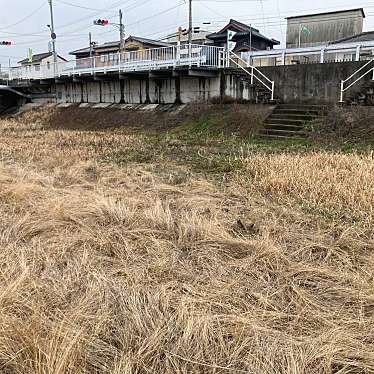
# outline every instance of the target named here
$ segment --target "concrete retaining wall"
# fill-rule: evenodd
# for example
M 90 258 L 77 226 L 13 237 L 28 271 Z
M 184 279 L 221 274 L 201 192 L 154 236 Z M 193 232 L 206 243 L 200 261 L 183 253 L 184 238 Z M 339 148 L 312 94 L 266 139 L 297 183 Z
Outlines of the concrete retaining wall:
M 285 103 L 322 103 L 335 104 L 339 101 L 340 89 L 340 82 L 347 78 L 366 63 L 367 62 L 352 62 L 334 63 L 301 65 L 291 65 L 259 68 L 263 73 L 270 78 L 275 81 L 275 87 L 276 91 L 275 96 Z M 346 94 L 357 93 L 367 81 L 371 80 L 372 76 L 370 73 L 361 81 L 350 89 Z M 367 71 L 364 68 L 363 72 Z
M 146 103 L 165 104 L 179 103 L 183 104 L 201 101 L 208 101 L 213 98 L 227 96 L 231 97 L 238 100 L 250 100 L 253 96 L 252 91 L 249 84 L 236 75 L 223 75 L 215 77 L 178 77 L 159 79 L 156 80 L 147 78 L 104 81 L 79 82 L 60 84 L 56 84 L 56 90 L 57 102 L 62 103 L 117 103 L 142 104 Z
M 219 98 L 227 97 L 237 100 L 250 100 L 254 98 L 253 88 L 249 84 L 249 76 L 240 71 L 230 71 L 221 72 L 217 77 L 168 77 L 154 79 L 149 77 L 139 78 L 131 78 L 120 80 L 106 80 L 82 82 L 73 82 L 56 85 L 57 103 L 117 103 L 140 104 L 184 104 L 195 102 L 207 101 L 213 98 Z M 339 101 L 340 87 L 340 82 L 348 77 L 367 62 L 344 62 L 342 63 L 335 63 L 300 65 L 292 65 L 269 67 L 262 67 L 261 70 L 266 76 L 275 81 L 275 97 L 285 103 L 296 103 L 335 104 Z M 369 73 L 365 78 L 347 92 L 347 96 L 359 92 L 363 85 L 373 77 Z

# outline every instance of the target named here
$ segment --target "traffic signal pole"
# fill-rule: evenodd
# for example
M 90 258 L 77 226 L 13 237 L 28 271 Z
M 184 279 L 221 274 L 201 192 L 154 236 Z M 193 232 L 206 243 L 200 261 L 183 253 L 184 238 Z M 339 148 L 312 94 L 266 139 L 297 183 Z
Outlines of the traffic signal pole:
M 51 29 L 52 48 L 54 63 L 54 75 L 56 75 L 57 56 L 56 49 L 55 33 L 54 24 L 53 8 L 53 4 L 52 0 L 48 0 L 48 1 L 50 8 Z

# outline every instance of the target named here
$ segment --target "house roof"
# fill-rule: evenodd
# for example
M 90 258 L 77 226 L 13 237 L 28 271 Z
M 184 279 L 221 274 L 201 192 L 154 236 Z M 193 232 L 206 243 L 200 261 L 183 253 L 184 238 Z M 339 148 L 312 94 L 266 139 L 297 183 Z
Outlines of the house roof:
M 233 38 L 234 42 L 237 37 L 243 36 L 247 36 L 251 35 L 263 39 L 274 45 L 278 45 L 281 43 L 274 39 L 268 38 L 260 33 L 258 29 L 255 28 L 235 20 L 231 19 L 230 21 L 224 28 L 217 32 L 207 36 L 208 39 L 215 39 L 219 38 L 226 37 L 226 31 L 229 29 L 233 29 L 237 31 L 237 34 Z
M 45 59 L 52 56 L 54 54 L 51 52 L 46 52 L 44 53 L 36 54 L 32 56 L 32 63 L 35 63 L 40 62 Z M 29 58 L 27 58 L 17 62 L 20 64 L 28 63 L 29 62 Z M 58 56 L 59 58 L 65 61 L 67 61 L 67 60 L 59 55 Z
M 125 43 L 129 41 L 137 41 L 141 43 L 151 45 L 157 47 L 167 47 L 171 45 L 170 43 L 163 42 L 161 41 L 134 36 L 129 36 L 125 41 Z M 119 48 L 120 44 L 120 41 L 113 41 L 111 42 L 106 42 L 102 44 L 98 45 L 94 47 L 94 50 L 97 50 L 109 48 Z M 85 48 L 80 49 L 70 52 L 71 55 L 75 55 L 89 53 L 91 48 L 87 47 Z
M 70 52 L 69 54 L 72 55 L 76 55 L 81 54 L 88 53 L 90 52 L 90 48 L 88 47 L 80 49 Z
M 229 23 L 223 28 L 219 31 L 215 33 L 213 33 L 207 36 L 208 39 L 214 39 L 226 35 L 226 31 L 229 29 L 233 29 L 239 32 L 250 32 L 251 28 L 251 26 L 249 26 L 233 19 L 230 19 Z M 252 32 L 259 32 L 259 30 L 252 27 Z
M 330 15 L 335 14 L 352 12 L 356 11 L 360 11 L 364 19 L 366 16 L 363 8 L 357 8 L 355 9 L 349 9 L 336 11 L 320 13 L 312 14 L 307 14 L 303 15 L 286 17 L 287 20 L 292 19 L 308 17 L 313 17 L 317 16 Z
M 164 47 L 167 47 L 171 45 L 170 43 L 165 42 L 157 40 L 149 39 L 146 38 L 133 36 L 128 36 L 130 37 L 125 40 L 127 41 L 131 39 L 142 43 L 152 45 Z
M 360 42 L 373 41 L 374 41 L 374 31 L 371 31 L 367 32 L 363 32 L 359 34 L 349 37 L 344 38 L 331 42 L 330 44 L 350 43 Z

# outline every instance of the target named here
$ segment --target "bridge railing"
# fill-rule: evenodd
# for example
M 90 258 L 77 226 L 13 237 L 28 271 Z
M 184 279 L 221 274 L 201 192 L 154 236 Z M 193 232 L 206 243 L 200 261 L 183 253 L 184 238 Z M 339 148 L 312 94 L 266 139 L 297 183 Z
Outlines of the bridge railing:
M 128 51 L 121 53 L 107 54 L 57 63 L 58 64 L 51 63 L 10 68 L 6 75 L 9 80 L 39 80 L 70 76 L 105 74 L 109 72 L 116 72 L 120 73 L 142 71 L 148 71 L 174 67 L 211 67 L 218 68 L 223 67 L 221 57 L 223 48 L 219 47 L 204 45 L 188 45 L 174 46 L 141 50 L 137 51 Z

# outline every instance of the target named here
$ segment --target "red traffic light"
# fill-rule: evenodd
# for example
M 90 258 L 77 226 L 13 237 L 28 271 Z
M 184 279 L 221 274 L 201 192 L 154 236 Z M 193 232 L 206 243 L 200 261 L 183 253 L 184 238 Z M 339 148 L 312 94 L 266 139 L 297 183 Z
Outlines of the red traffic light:
M 12 42 L 10 41 L 0 41 L 0 45 L 3 45 L 8 46 L 12 45 Z
M 106 26 L 109 25 L 109 20 L 101 19 L 97 19 L 99 20 L 95 20 L 94 23 L 96 25 L 102 26 Z

